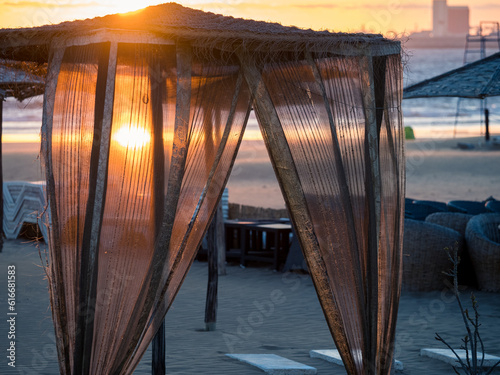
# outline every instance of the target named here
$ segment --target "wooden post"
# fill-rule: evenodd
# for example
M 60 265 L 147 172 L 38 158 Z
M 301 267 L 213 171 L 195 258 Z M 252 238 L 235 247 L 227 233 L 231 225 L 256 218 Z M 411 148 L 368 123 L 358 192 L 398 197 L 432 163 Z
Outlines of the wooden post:
M 151 370 L 152 375 L 166 375 L 166 363 L 165 359 L 166 355 L 166 344 L 165 340 L 166 332 L 165 321 L 163 321 L 161 325 L 153 339 L 152 346 L 152 365 Z
M 218 268 L 217 266 L 219 276 L 226 275 L 226 251 L 225 234 L 224 219 L 223 215 L 222 204 L 220 203 L 217 210 L 217 215 L 213 218 L 216 219 L 216 236 L 217 248 L 218 258 L 217 256 Z
M 149 74 L 151 90 L 153 137 L 153 192 L 154 202 L 153 206 L 155 222 L 155 237 L 158 237 L 163 219 L 163 215 L 165 196 L 165 174 L 164 157 L 163 130 L 163 100 L 166 95 L 166 85 L 165 80 L 157 77 L 161 77 L 161 67 L 159 62 L 151 62 L 149 69 Z M 160 327 L 154 337 L 152 343 L 152 375 L 166 375 L 166 332 L 165 321 L 163 320 Z
M 207 331 L 216 331 L 216 325 L 217 302 L 218 282 L 218 242 L 217 227 L 218 218 L 221 213 L 221 206 L 220 203 L 215 213 L 207 232 L 208 252 L 207 256 L 208 260 L 208 279 L 205 314 L 205 323 Z
M 367 281 L 366 288 L 365 330 L 366 334 L 364 366 L 368 374 L 376 374 L 380 360 L 376 358 L 377 354 L 379 306 L 379 251 L 381 232 L 381 207 L 382 191 L 380 170 L 379 145 L 380 131 L 383 109 L 377 110 L 377 102 L 383 107 L 384 99 L 384 87 L 381 82 L 376 82 L 374 71 L 374 58 L 370 56 L 365 56 L 360 58 L 360 64 L 362 75 L 363 104 L 365 119 L 365 160 L 366 176 L 365 189 L 367 201 L 368 213 L 367 221 L 368 227 Z
M 488 141 L 490 140 L 489 125 L 489 111 L 486 107 L 484 111 L 485 117 L 485 140 Z

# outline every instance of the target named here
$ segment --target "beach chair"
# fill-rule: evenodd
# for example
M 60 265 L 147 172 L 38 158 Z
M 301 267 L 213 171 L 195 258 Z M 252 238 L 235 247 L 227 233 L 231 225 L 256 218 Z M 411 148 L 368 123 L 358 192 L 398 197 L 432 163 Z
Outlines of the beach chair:
M 45 191 L 45 182 L 8 181 L 3 183 L 3 192 L 4 208 L 3 206 L 4 219 L 2 224 L 4 233 L 7 239 L 14 239 L 18 237 L 25 223 L 37 225 L 43 238 L 47 241 L 48 239 L 47 227 L 46 225 L 49 219 L 49 212 L 46 208 Z
M 485 291 L 500 292 L 500 214 L 494 213 L 488 213 L 475 216 L 469 222 L 466 229 L 466 238 L 467 244 L 474 268 L 477 276 L 479 289 Z

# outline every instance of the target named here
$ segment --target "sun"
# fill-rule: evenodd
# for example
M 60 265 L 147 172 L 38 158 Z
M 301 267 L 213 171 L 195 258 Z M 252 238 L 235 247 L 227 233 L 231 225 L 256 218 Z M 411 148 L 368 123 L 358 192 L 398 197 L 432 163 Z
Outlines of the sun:
M 133 125 L 131 126 L 126 125 L 118 129 L 113 138 L 123 147 L 133 149 L 139 149 L 150 143 L 151 135 L 144 128 Z

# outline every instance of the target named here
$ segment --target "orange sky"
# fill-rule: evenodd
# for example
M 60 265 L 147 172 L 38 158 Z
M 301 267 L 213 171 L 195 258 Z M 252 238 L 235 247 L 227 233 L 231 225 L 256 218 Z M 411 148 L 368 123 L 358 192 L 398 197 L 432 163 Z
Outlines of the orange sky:
M 293 25 L 305 28 L 324 29 L 349 32 L 363 30 L 386 33 L 393 31 L 399 33 L 431 28 L 431 0 L 285 0 L 225 0 L 221 1 L 199 0 L 179 0 L 183 5 L 208 11 L 239 17 L 278 22 L 287 25 Z M 139 9 L 143 7 L 169 1 L 147 0 L 0 0 L 0 27 L 27 27 L 59 22 Z M 448 0 L 448 5 L 469 5 L 471 12 L 471 25 L 477 25 L 481 20 L 500 21 L 500 2 L 496 0 L 474 0 L 467 4 L 467 0 Z

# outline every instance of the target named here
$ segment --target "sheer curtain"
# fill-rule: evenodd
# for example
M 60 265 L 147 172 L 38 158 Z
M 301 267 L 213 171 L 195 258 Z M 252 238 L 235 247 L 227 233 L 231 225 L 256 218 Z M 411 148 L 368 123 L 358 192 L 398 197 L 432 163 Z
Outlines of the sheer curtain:
M 239 146 L 249 112 L 250 94 L 237 65 L 226 57 L 204 59 L 204 55 L 194 53 L 188 45 L 131 44 L 112 42 L 62 48 L 54 50 L 49 70 L 44 117 L 44 145 L 51 216 L 50 267 L 49 271 L 51 299 L 56 330 L 61 374 L 131 374 L 162 321 L 190 266 L 222 193 Z
M 254 105 L 265 141 L 307 261 L 321 303 L 332 334 L 349 374 L 388 374 L 391 368 L 395 327 L 400 289 L 404 186 L 404 162 L 401 111 L 401 64 L 399 54 L 386 57 L 368 56 L 332 56 L 321 58 L 307 56 L 303 59 L 287 62 L 273 62 L 260 66 L 246 56 L 240 56 L 246 77 L 255 97 Z

